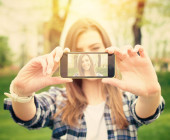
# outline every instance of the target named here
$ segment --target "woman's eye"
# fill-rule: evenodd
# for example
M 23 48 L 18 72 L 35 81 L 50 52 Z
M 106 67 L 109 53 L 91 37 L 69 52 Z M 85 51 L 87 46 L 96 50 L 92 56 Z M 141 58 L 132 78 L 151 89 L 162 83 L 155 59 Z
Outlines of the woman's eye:
M 92 50 L 99 50 L 101 48 L 99 47 L 96 47 L 92 48 Z
M 82 50 L 76 49 L 76 52 L 82 52 Z

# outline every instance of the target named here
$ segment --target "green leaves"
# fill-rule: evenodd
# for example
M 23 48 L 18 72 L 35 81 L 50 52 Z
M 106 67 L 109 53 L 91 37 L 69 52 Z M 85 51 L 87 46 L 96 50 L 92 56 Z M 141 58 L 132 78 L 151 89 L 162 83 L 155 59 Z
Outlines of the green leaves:
M 9 47 L 8 44 L 8 38 L 4 36 L 0 36 L 0 68 L 2 68 L 11 64 L 12 63 L 11 59 L 10 55 L 11 57 L 11 52 Z

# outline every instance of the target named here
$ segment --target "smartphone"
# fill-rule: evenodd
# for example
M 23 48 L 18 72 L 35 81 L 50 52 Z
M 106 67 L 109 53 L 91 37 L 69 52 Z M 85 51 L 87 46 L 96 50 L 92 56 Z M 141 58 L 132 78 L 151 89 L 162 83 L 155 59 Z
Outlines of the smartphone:
M 76 79 L 87 78 L 101 78 L 114 77 L 115 75 L 115 55 L 113 54 L 109 54 L 105 52 L 67 52 L 69 53 L 64 53 L 60 60 L 60 73 L 61 77 L 66 78 L 72 78 Z

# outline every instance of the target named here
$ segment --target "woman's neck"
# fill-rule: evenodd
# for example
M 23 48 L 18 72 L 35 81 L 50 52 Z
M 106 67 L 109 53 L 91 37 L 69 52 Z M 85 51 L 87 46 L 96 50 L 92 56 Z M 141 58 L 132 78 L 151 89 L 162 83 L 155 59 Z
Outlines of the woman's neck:
M 102 84 L 101 79 L 83 79 L 82 82 L 82 87 L 83 91 L 85 94 L 87 98 L 88 102 L 88 104 L 93 105 L 99 104 L 104 101 L 105 101 L 105 97 L 102 92 Z

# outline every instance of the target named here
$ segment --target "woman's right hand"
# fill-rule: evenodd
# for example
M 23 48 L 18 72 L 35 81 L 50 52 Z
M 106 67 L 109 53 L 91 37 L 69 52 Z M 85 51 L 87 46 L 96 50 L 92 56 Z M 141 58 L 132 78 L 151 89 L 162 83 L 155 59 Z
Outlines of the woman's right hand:
M 51 53 L 41 56 L 34 58 L 27 63 L 19 72 L 15 79 L 12 82 L 12 86 L 13 92 L 19 95 L 20 96 L 28 96 L 32 95 L 32 93 L 37 91 L 47 86 L 52 85 L 65 83 L 70 82 L 72 82 L 72 79 L 66 78 L 56 77 L 52 77 L 53 74 L 59 66 L 60 58 L 62 57 L 63 53 L 63 51 L 61 47 L 56 47 Z M 68 51 L 70 50 L 66 50 L 64 51 Z

